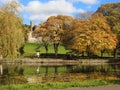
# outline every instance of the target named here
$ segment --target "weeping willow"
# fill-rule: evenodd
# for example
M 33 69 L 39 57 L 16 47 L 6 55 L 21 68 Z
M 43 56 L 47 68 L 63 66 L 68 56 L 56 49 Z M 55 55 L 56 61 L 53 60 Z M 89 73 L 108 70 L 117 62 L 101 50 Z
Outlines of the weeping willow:
M 16 58 L 19 54 L 19 48 L 23 45 L 24 41 L 22 22 L 22 20 L 18 14 L 17 10 L 18 4 L 14 2 L 10 2 L 12 3 L 7 4 L 4 6 L 0 7 L 0 54 L 5 58 Z

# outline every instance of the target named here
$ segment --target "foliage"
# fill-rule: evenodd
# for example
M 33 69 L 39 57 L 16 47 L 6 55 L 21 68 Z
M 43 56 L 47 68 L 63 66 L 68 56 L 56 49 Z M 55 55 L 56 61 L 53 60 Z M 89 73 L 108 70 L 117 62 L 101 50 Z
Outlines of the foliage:
M 30 26 L 25 24 L 24 26 L 24 24 L 22 25 L 24 36 L 24 41 L 27 42 L 28 40 L 28 34 L 30 30 Z
M 112 31 L 112 32 L 116 34 L 119 41 L 116 47 L 115 52 L 115 57 L 117 57 L 117 52 L 120 47 L 120 3 L 115 3 L 111 4 L 105 4 L 100 7 L 97 11 L 98 12 L 104 13 L 102 14 L 106 17 Z
M 34 31 L 38 33 L 42 36 L 43 40 L 44 43 L 45 41 L 45 45 L 47 43 L 48 44 L 52 43 L 54 46 L 55 55 L 57 55 L 58 51 L 58 47 L 61 42 L 62 44 L 62 40 L 64 33 L 65 30 L 71 29 L 72 25 L 71 24 L 74 19 L 72 17 L 68 16 L 65 16 L 60 15 L 56 16 L 53 16 L 49 17 L 47 21 L 42 24 L 41 27 Z
M 107 50 L 112 50 L 116 47 L 117 41 L 116 35 L 112 33 L 107 22 L 105 18 L 102 14 L 98 13 L 91 15 L 91 18 L 83 20 L 84 19 L 80 20 L 76 20 L 74 23 L 74 29 L 68 32 L 67 31 L 66 38 L 64 40 L 64 44 L 67 48 L 81 52 L 94 53 L 94 54 L 98 52 L 98 51 Z
M 45 41 L 46 54 L 48 51 L 48 44 L 50 43 L 54 44 L 54 50 L 56 55 L 57 55 L 58 49 L 59 44 L 61 43 L 67 48 L 65 49 L 70 49 L 76 52 L 76 51 L 81 53 L 86 52 L 87 52 L 88 56 L 90 54 L 95 54 L 99 52 L 101 52 L 101 56 L 103 52 L 107 50 L 112 51 L 115 49 L 119 48 L 119 44 L 120 45 L 118 41 L 119 39 L 119 32 L 120 28 L 119 21 L 120 16 L 119 14 L 120 8 L 119 10 L 120 3 L 115 3 L 117 4 L 106 4 L 101 6 L 95 13 L 89 12 L 88 13 L 78 14 L 77 19 L 75 19 L 69 16 L 64 16 L 60 15 L 56 16 L 52 16 L 45 22 L 36 30 L 34 31 L 37 33 L 41 36 L 42 36 L 44 43 Z
M 11 2 L 11 3 L 4 5 L 6 6 L 0 7 L 0 50 L 1 48 L 0 53 L 3 57 L 8 57 L 13 58 L 17 57 L 19 54 L 19 49 L 24 42 L 24 39 L 22 29 L 23 29 L 22 26 L 22 21 L 17 11 L 17 7 L 20 6 L 15 2 Z

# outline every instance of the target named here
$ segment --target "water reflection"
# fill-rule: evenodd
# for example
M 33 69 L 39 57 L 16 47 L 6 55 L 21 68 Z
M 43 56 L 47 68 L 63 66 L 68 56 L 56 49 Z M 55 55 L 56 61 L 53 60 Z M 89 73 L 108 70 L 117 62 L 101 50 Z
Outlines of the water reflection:
M 3 73 L 3 67 L 1 63 L 0 65 L 0 75 L 4 74 Z
M 1 84 L 16 83 L 27 83 L 28 81 L 35 82 L 39 82 L 56 81 L 68 81 L 77 80 L 94 79 L 118 79 L 120 76 L 120 68 L 118 64 L 110 65 L 79 65 L 72 65 L 56 66 L 48 66 L 32 65 L 23 65 L 19 64 L 13 65 L 5 65 L 4 63 L 3 68 L 3 74 L 0 78 L 0 82 Z

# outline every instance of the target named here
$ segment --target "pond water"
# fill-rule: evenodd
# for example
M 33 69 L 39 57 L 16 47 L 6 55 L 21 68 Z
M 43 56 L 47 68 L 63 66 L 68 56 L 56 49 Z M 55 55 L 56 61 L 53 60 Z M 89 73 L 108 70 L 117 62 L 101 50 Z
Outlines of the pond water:
M 42 67 L 38 65 L 39 66 L 36 66 L 32 65 L 34 66 L 22 65 L 13 65 L 9 66 L 7 65 L 3 65 L 3 74 L 12 73 L 10 74 L 15 73 L 26 75 L 33 75 L 42 74 L 49 73 L 47 74 L 52 73 L 58 72 L 56 73 L 62 73 L 67 72 L 67 70 L 66 66 L 42 66 Z M 57 70 L 57 71 L 54 70 L 58 69 Z
M 3 67 L 3 74 L 4 75 L 0 76 L 0 84 L 17 83 L 15 84 L 22 83 L 27 83 L 29 78 L 30 80 L 31 78 L 35 80 L 40 82 L 55 81 L 64 81 L 79 80 L 92 79 L 90 78 L 94 79 L 98 79 L 100 76 L 102 79 L 105 79 L 109 77 L 112 77 L 114 79 L 120 78 L 120 65 L 94 65 L 96 66 L 88 65 L 76 65 L 72 66 L 72 65 L 67 66 L 69 65 L 61 66 L 45 66 L 29 65 L 31 66 L 27 65 L 22 65 L 18 64 L 14 65 L 8 65 L 4 64 Z M 98 76 L 99 74 L 99 77 Z

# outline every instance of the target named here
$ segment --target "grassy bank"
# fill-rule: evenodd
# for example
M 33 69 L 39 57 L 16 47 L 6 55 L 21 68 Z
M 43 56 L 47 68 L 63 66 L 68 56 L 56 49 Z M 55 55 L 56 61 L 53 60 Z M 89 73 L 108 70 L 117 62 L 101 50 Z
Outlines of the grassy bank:
M 30 43 L 26 43 L 24 49 L 24 56 L 36 56 L 36 50 L 39 50 L 41 54 L 42 54 L 46 53 L 44 45 L 40 44 Z M 59 44 L 58 50 L 58 54 L 67 54 L 65 53 L 70 51 L 66 50 L 64 46 L 60 45 Z M 48 52 L 49 54 L 54 53 L 54 49 L 53 45 L 49 45 L 48 48 Z
M 46 52 L 45 48 L 43 44 L 31 43 L 26 43 L 24 47 L 24 52 L 23 56 L 26 57 L 32 57 L 36 56 L 36 50 L 39 50 L 41 54 L 45 54 Z M 66 50 L 64 46 L 60 45 L 59 44 L 58 50 L 58 54 L 65 54 L 71 50 Z M 48 48 L 48 54 L 54 54 L 54 49 L 53 45 L 49 45 Z M 107 52 L 103 53 L 103 57 L 113 57 L 112 52 L 110 51 L 105 51 Z M 101 54 L 102 53 L 98 52 L 95 54 L 98 56 L 101 56 Z M 86 53 L 84 53 L 85 55 L 86 57 Z M 96 56 L 92 56 L 95 57 L 96 57 Z
M 46 90 L 53 89 L 64 88 L 79 87 L 83 87 L 96 86 L 107 85 L 116 84 L 120 84 L 120 83 L 119 79 L 118 81 L 112 81 L 98 80 L 87 80 L 83 81 L 79 81 L 67 82 L 54 82 L 56 83 L 53 82 L 41 84 L 39 83 L 40 84 L 36 83 L 38 84 L 34 83 L 35 84 L 30 83 L 32 84 L 28 83 L 28 84 L 10 85 L 0 86 L 0 90 Z

